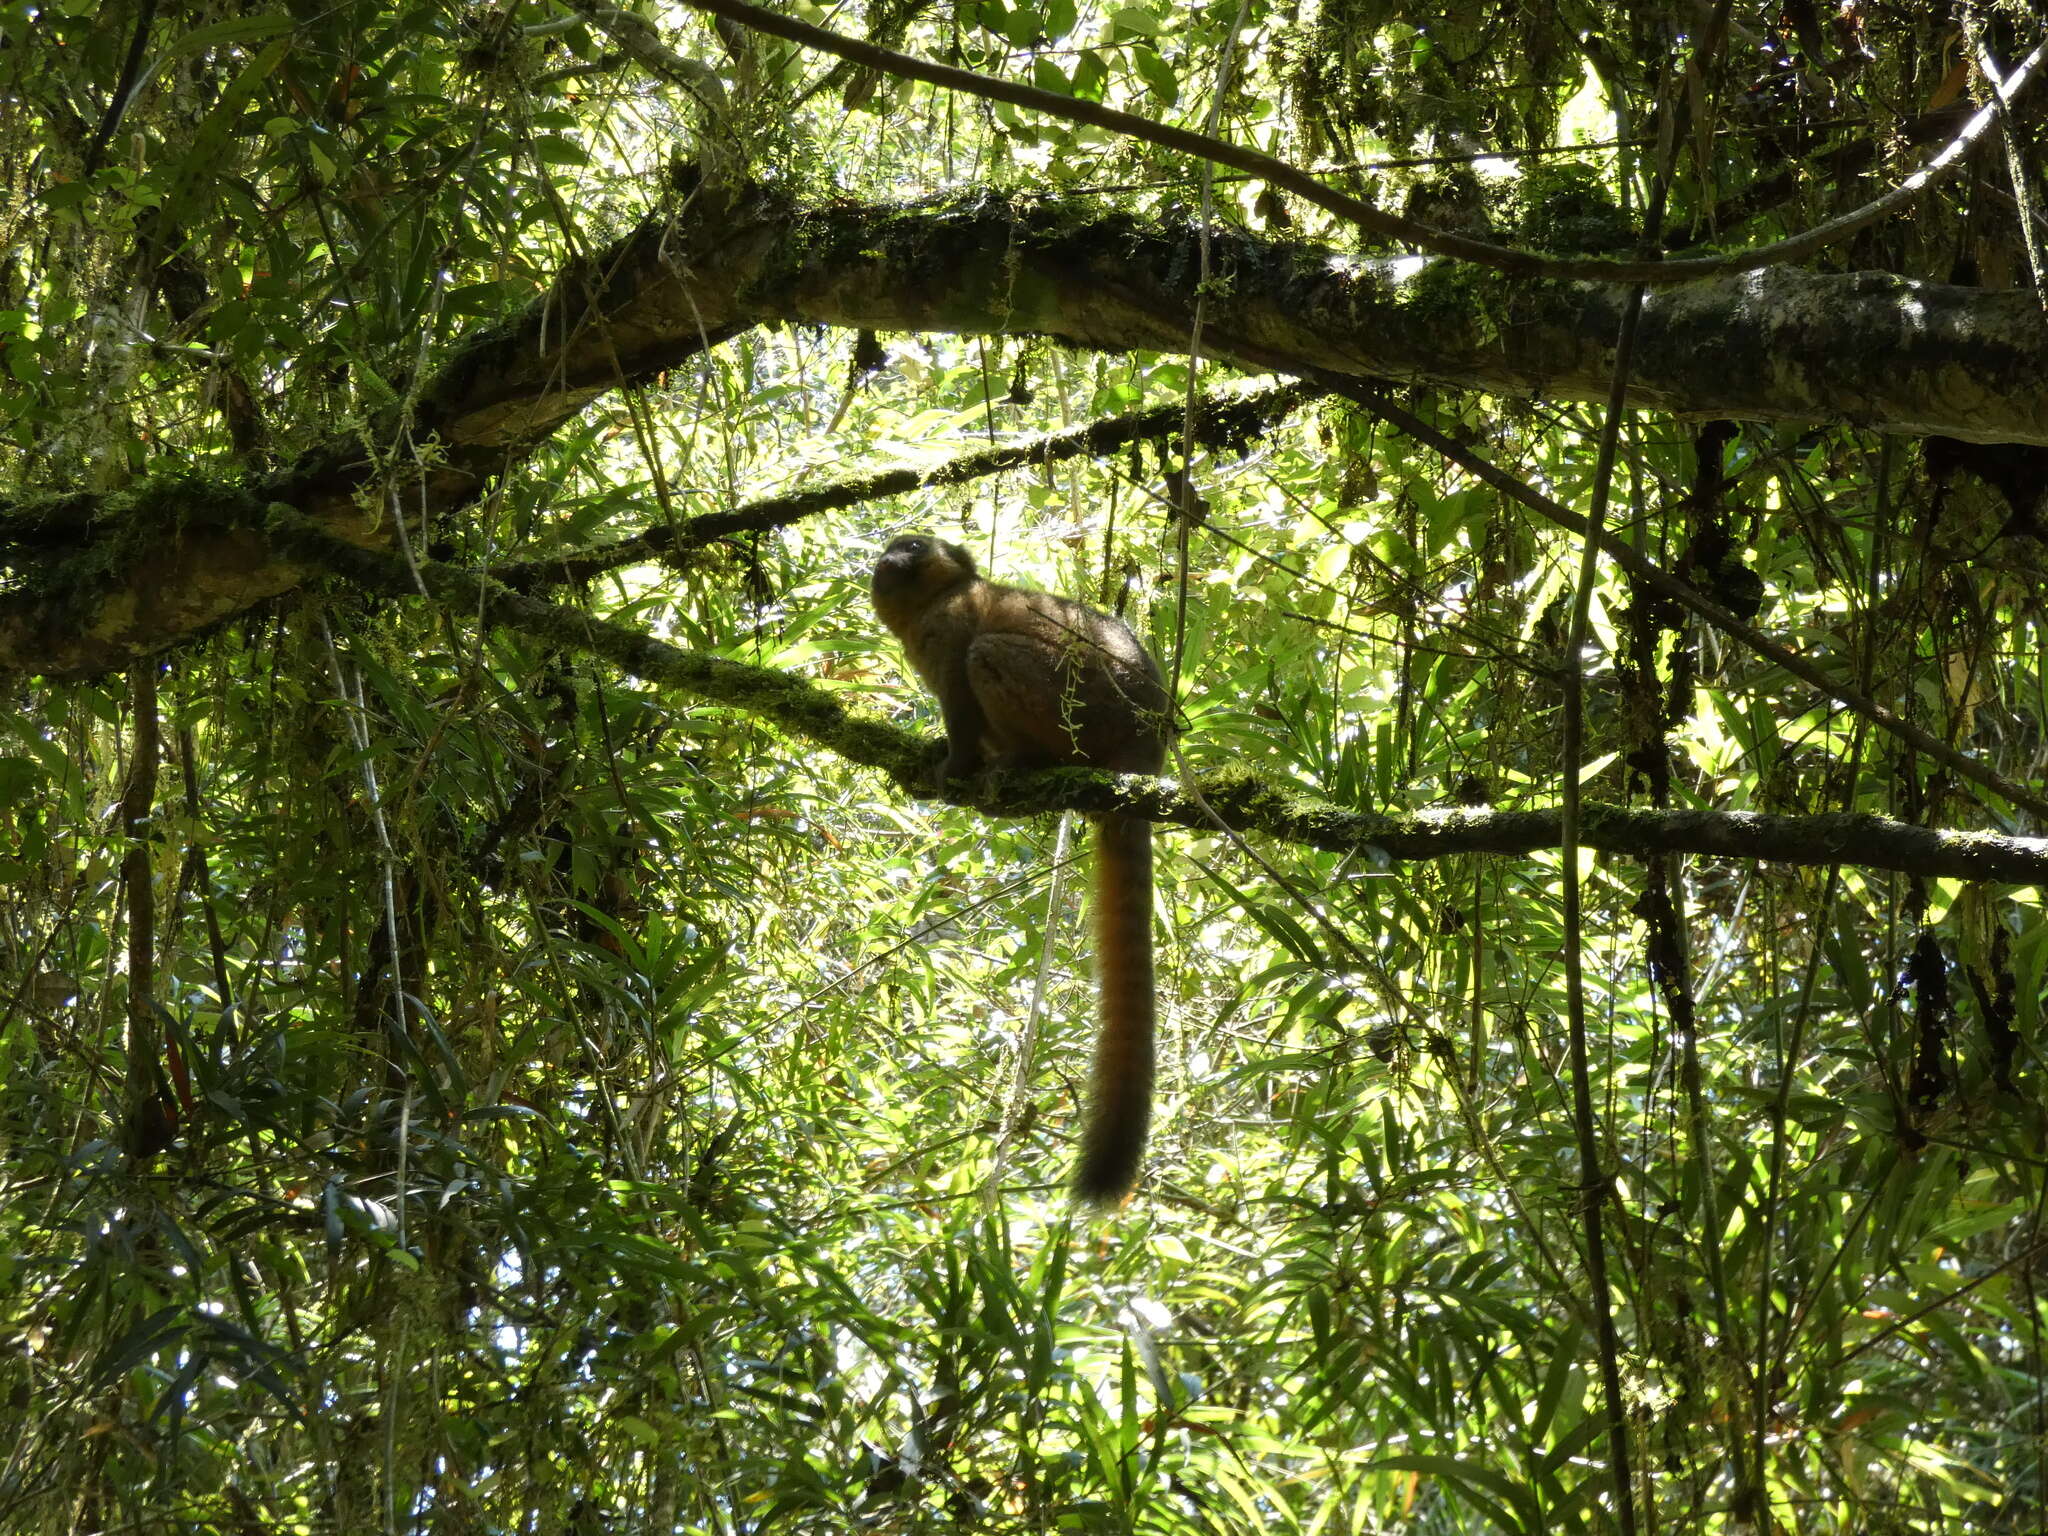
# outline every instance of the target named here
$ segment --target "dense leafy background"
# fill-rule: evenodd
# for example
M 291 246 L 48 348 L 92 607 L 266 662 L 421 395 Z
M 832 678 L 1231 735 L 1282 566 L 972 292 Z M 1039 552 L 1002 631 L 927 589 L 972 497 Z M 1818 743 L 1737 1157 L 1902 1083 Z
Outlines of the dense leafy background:
M 1399 866 L 1177 833 L 1160 840 L 1163 1084 L 1148 1183 L 1114 1218 L 1077 1217 L 1060 1197 L 1092 1014 L 1078 879 L 1052 875 L 1058 828 L 921 804 L 739 711 L 691 705 L 539 640 L 332 584 L 163 658 L 163 765 L 144 849 L 156 899 L 156 1022 L 195 1096 L 174 1148 L 139 1156 L 132 1108 L 163 1068 L 130 1058 L 121 797 L 137 741 L 133 679 L 14 683 L 0 731 L 0 1521 L 13 1531 L 1600 1530 L 1613 1520 L 1571 1134 L 1555 857 Z M 0 5 L 0 469 L 12 489 L 109 490 L 151 477 L 256 480 L 315 440 L 349 439 L 397 476 L 435 449 L 388 422 L 449 348 L 667 199 L 679 159 L 818 199 L 1042 190 L 1348 244 L 1315 211 L 1119 139 L 894 80 L 657 6 L 655 38 L 719 83 L 711 105 L 557 4 L 9 4 Z M 2021 1531 L 2043 1522 L 2041 895 L 1859 871 L 1589 859 L 1585 946 L 1624 1385 L 1640 1509 L 1659 1530 Z M 1198 456 L 1184 592 L 1162 447 L 883 501 L 592 582 L 575 600 L 689 647 L 788 670 L 929 724 L 864 603 L 864 568 L 890 533 L 924 525 L 974 544 L 1002 574 L 1122 605 L 1180 669 L 1194 770 L 1236 764 L 1358 807 L 1555 803 L 1559 653 L 1576 549 L 1388 428 L 1331 401 L 1301 401 L 1253 444 Z M 1756 242 L 1866 198 L 1914 164 L 1914 126 L 1959 98 L 1960 16 L 1941 6 L 1739 6 L 1711 52 L 1690 9 L 1626 6 L 882 4 L 832 14 L 839 29 L 1262 146 L 1417 216 L 1563 249 L 1638 219 L 1658 94 L 1690 111 L 1671 182 L 1670 232 Z M 1613 518 L 1644 552 L 1701 580 L 1753 572 L 1771 632 L 2018 781 L 2044 779 L 2043 547 L 1989 485 L 1904 440 L 1747 427 L 1726 441 L 1727 487 L 1699 498 L 1698 423 L 1625 422 Z M 864 377 L 851 335 L 753 331 L 644 391 L 604 398 L 460 519 L 428 531 L 439 555 L 475 564 L 533 555 L 773 492 L 1234 386 L 1216 367 L 997 339 L 885 336 Z M 1659 617 L 1612 580 L 1596 594 L 1587 794 L 1702 808 L 1882 812 L 1935 826 L 2022 829 L 2007 812 L 1715 636 Z M 2026 272 L 1995 154 L 1971 182 L 1826 262 L 2001 284 Z M 1418 392 L 1411 406 L 1572 506 L 1590 495 L 1595 412 Z M 1980 18 L 1998 49 L 2032 44 L 2014 5 Z

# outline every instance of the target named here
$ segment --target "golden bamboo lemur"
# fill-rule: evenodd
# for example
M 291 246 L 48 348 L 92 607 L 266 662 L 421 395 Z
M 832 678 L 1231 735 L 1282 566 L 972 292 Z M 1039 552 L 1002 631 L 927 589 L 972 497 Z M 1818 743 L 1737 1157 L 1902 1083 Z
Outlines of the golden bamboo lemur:
M 995 584 L 982 578 L 969 551 L 930 535 L 894 539 L 875 566 L 871 591 L 877 614 L 902 644 L 910 664 L 940 703 L 948 744 L 939 779 L 969 777 L 982 769 L 1075 765 L 1155 775 L 1163 765 L 1171 728 L 1169 701 L 1158 667 L 1134 633 L 1119 619 L 1054 594 Z M 1089 1110 L 1073 1186 L 1077 1198 L 1098 1206 L 1114 1204 L 1134 1185 L 1148 1129 L 1154 1062 L 1151 832 L 1145 820 L 1111 814 L 1096 817 L 1095 904 L 1100 1021 Z

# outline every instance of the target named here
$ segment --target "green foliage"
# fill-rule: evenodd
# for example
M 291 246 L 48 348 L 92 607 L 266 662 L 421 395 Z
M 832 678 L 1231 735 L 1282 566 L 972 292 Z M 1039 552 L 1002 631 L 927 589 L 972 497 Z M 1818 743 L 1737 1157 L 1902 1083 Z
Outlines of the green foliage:
M 1577 1165 L 1556 855 L 1403 864 L 1180 832 L 1159 839 L 1162 1076 L 1146 1185 L 1122 1213 L 1084 1218 L 1062 1200 L 1093 1024 L 1081 879 L 1050 875 L 1058 829 L 918 803 L 740 706 L 668 696 L 580 653 L 574 613 L 548 634 L 479 627 L 459 605 L 370 597 L 330 580 L 161 658 L 161 781 L 133 841 L 118 812 L 139 722 L 119 679 L 14 681 L 0 739 L 0 1499 L 12 1530 L 1607 1532 L 1616 1516 L 1580 1207 L 1603 1202 L 1637 1500 L 1661 1529 L 1927 1532 L 2040 1524 L 2042 895 L 1864 870 L 1587 857 L 1584 934 L 1602 1168 Z M 208 486 L 244 510 L 308 451 L 380 465 L 402 506 L 443 463 L 408 423 L 436 367 L 674 189 L 671 159 L 699 159 L 803 195 L 1088 190 L 1142 218 L 1186 215 L 1203 192 L 1187 163 L 1017 109 L 951 97 L 665 13 L 661 43 L 718 81 L 722 106 L 646 66 L 579 10 L 414 3 L 156 8 L 125 112 L 99 143 L 142 13 L 135 5 L 0 4 L 7 174 L 0 251 L 0 459 L 10 494 Z M 937 724 L 865 608 L 865 569 L 886 536 L 919 525 L 969 542 L 996 572 L 1122 608 L 1180 678 L 1189 766 L 1369 810 L 1554 804 L 1570 542 L 1387 426 L 1326 399 L 1188 465 L 1158 444 L 860 504 L 547 594 L 695 651 L 795 675 L 899 723 Z M 2040 556 L 1989 476 L 1949 475 L 1850 431 L 1734 431 L 1722 493 L 1703 501 L 1694 429 L 1645 413 L 1623 423 L 1615 522 L 1666 568 L 1754 573 L 1772 632 L 2013 779 L 2040 784 L 2048 694 Z M 759 328 L 677 365 L 658 387 L 603 396 L 475 502 L 417 536 L 459 564 L 527 561 L 889 465 L 931 466 L 1003 437 L 1171 403 L 1226 381 L 1182 356 L 1078 354 L 1051 341 L 883 336 L 869 377 L 849 336 Z M 1632 7 L 1537 19 L 1524 6 L 980 4 L 833 16 L 927 55 L 1316 159 L 1542 148 L 1585 80 L 1582 33 L 1645 114 L 1672 48 Z M 1878 811 L 1935 826 L 2015 829 L 2007 813 L 1707 629 L 1667 623 L 1610 571 L 1595 596 L 1586 784 L 1596 798 L 1723 812 Z M 1901 21 L 1857 68 L 1789 70 L 1775 6 L 1737 11 L 1771 49 L 1744 96 L 1782 143 L 1820 144 L 1813 90 L 1886 121 L 1926 99 L 1940 38 Z M 1573 508 L 1591 499 L 1593 424 L 1566 408 L 1417 391 L 1412 408 Z M 1605 250 L 1640 163 L 1585 156 L 1518 179 L 1528 244 Z M 1722 156 L 1681 163 L 1673 217 L 1700 222 L 1774 166 L 1735 121 Z M 1423 295 L 1476 337 L 1512 326 L 1492 275 Z M 72 542 L 61 502 L 9 503 L 9 548 Z M 149 995 L 131 1000 L 137 848 L 154 894 Z M 171 1148 L 138 1146 L 134 1110 L 165 1094 L 179 1121 Z M 1202 500 L 1182 558 L 1172 476 L 1187 470 Z M 1220 215 L 1273 218 L 1251 187 L 1218 179 Z M 1394 187 L 1407 166 L 1331 173 Z
M 1516 222 L 1521 244 L 1540 250 L 1586 254 L 1624 251 L 1636 240 L 1634 228 L 1615 202 L 1606 177 L 1595 167 L 1585 163 L 1553 162 L 1530 169 L 1518 190 L 1519 214 Z

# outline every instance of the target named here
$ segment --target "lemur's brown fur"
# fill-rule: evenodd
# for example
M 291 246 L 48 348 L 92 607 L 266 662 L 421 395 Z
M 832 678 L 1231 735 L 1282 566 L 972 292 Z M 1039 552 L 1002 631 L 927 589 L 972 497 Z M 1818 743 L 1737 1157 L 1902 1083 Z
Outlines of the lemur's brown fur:
M 940 703 L 948 743 L 940 781 L 991 769 L 1077 765 L 1130 773 L 1157 774 L 1164 762 L 1171 729 L 1169 701 L 1158 666 L 1122 620 L 1053 594 L 996 584 L 982 578 L 969 551 L 927 534 L 893 540 L 873 569 L 872 596 L 877 613 L 902 644 L 909 662 Z M 1100 1022 L 1090 1104 L 1073 1188 L 1077 1198 L 1098 1206 L 1114 1205 L 1135 1183 L 1148 1129 L 1154 1062 L 1151 834 L 1146 820 L 1111 814 L 1096 818 L 1095 901 Z

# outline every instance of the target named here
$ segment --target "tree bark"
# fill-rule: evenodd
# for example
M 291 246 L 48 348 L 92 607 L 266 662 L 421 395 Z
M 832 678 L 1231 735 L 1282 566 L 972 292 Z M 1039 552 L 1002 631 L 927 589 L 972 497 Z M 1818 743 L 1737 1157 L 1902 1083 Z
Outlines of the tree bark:
M 1061 203 L 1023 200 L 798 208 L 761 193 L 697 190 L 602 253 L 565 271 L 526 312 L 467 343 L 422 389 L 411 410 L 413 436 L 437 438 L 441 456 L 410 474 L 402 501 L 409 516 L 456 511 L 584 407 L 613 388 L 642 383 L 754 325 L 791 321 L 897 331 L 1037 335 L 1096 350 L 1186 350 L 1199 267 L 1197 235 Z M 2048 322 L 2032 294 L 1917 283 L 1887 275 L 1767 270 L 1650 295 L 1630 384 L 1632 404 L 1679 413 L 1940 434 L 1979 441 L 2048 444 Z M 0 669 L 76 675 L 116 669 L 298 586 L 307 569 L 279 557 L 255 526 L 261 506 L 283 501 L 365 547 L 389 547 L 391 521 L 355 441 L 338 439 L 246 494 L 199 483 L 0 507 L 0 560 L 22 579 L 0 598 Z M 1358 255 L 1221 228 L 1211 232 L 1204 352 L 1251 370 L 1310 371 L 1550 399 L 1599 399 L 1607 392 L 1621 289 L 1590 283 L 1531 283 L 1441 260 Z M 395 440 L 397 420 L 376 424 L 372 440 Z

